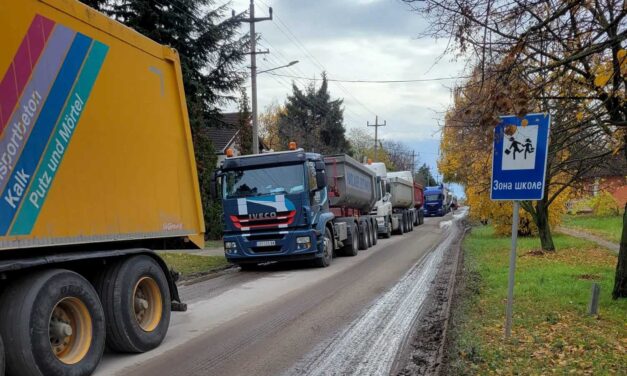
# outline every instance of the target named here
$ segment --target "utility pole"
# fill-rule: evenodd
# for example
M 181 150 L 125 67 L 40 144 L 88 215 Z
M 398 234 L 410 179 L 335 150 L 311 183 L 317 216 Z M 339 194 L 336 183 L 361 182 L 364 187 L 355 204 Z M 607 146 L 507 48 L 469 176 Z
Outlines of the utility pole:
M 249 17 L 240 19 L 244 22 L 248 22 L 250 25 L 250 39 L 251 49 L 249 53 L 251 57 L 251 87 L 252 93 L 251 97 L 252 105 L 252 134 L 253 138 L 252 143 L 252 150 L 253 154 L 259 154 L 259 149 L 258 119 L 257 110 L 257 77 L 256 54 L 266 54 L 270 51 L 256 51 L 256 38 L 255 23 L 268 20 L 272 20 L 272 7 L 269 8 L 269 17 L 255 18 L 255 11 L 254 0 L 250 0 Z
M 375 128 L 375 137 L 374 156 L 374 162 L 377 162 L 377 158 L 378 140 L 378 128 L 382 126 L 386 126 L 387 122 L 385 120 L 383 124 L 379 124 L 378 121 L 378 116 L 376 116 L 374 124 L 369 124 L 371 123 L 367 122 L 367 126 L 374 126 Z

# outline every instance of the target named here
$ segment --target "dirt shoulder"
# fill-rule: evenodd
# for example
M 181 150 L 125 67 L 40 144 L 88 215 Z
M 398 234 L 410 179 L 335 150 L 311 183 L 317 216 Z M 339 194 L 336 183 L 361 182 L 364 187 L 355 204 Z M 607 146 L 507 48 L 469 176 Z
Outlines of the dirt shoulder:
M 454 295 L 456 282 L 460 277 L 463 253 L 461 246 L 464 236 L 462 235 L 447 249 L 443 259 L 423 307 L 422 311 L 415 321 L 413 330 L 407 338 L 403 351 L 399 354 L 393 374 L 407 376 L 412 375 L 430 375 L 439 374 L 445 353 L 451 306 L 454 301 Z M 460 221 L 459 226 L 466 226 L 465 221 Z

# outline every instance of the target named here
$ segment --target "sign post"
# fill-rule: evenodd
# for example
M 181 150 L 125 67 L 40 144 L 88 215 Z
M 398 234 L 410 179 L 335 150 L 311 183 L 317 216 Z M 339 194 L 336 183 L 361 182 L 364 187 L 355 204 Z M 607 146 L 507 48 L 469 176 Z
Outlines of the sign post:
M 517 236 L 518 232 L 520 201 L 527 200 L 541 200 L 544 196 L 550 124 L 550 114 L 530 114 L 521 119 L 516 116 L 502 116 L 501 121 L 495 129 L 492 172 L 491 195 L 491 200 L 513 200 L 512 240 L 509 264 L 508 295 L 506 310 L 505 333 L 505 338 L 509 338 L 511 334 L 516 260 Z

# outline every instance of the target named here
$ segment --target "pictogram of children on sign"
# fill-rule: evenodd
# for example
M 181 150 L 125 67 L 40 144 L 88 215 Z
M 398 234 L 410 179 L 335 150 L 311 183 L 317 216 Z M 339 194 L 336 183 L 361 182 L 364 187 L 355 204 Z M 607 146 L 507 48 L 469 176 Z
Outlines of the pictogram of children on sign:
M 512 153 L 513 160 L 516 160 L 516 153 L 522 153 L 525 159 L 527 159 L 527 155 L 533 153 L 535 150 L 531 141 L 529 138 L 526 139 L 524 144 L 518 141 L 513 137 L 509 137 L 510 145 L 504 152 L 508 155 Z

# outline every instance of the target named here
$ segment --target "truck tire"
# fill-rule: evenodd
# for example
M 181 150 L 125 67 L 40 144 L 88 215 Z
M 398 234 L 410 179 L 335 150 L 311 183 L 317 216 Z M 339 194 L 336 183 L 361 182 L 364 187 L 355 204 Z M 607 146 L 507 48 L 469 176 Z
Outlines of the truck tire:
M 153 349 L 161 344 L 167 333 L 169 325 L 171 310 L 171 300 L 169 286 L 163 271 L 155 259 L 147 255 L 137 255 L 117 262 L 107 267 L 97 279 L 95 285 L 102 302 L 107 322 L 106 331 L 106 341 L 108 348 L 117 352 L 140 353 Z
M 353 222 L 350 226 L 348 230 L 348 234 L 346 242 L 342 250 L 344 255 L 347 256 L 352 257 L 357 255 L 359 250 L 358 244 L 359 238 L 358 234 L 357 225 Z
M 359 232 L 359 250 L 367 250 L 368 248 L 367 226 L 364 222 L 360 222 L 359 226 L 358 227 L 360 231 Z
M 323 256 L 314 260 L 313 264 L 318 267 L 322 268 L 327 267 L 331 264 L 333 256 L 333 239 L 330 230 L 326 227 L 325 232 L 323 239 Z
M 5 372 L 5 359 L 4 348 L 2 340 L 2 338 L 0 335 L 0 376 L 4 376 Z
M 392 234 L 392 221 L 390 217 L 386 217 L 385 220 L 386 231 L 383 235 L 384 238 L 390 238 Z
M 377 245 L 378 241 L 378 229 L 376 223 L 376 221 L 372 220 L 369 221 L 369 223 L 371 228 L 372 242 L 372 246 Z
M 405 231 L 404 232 L 405 227 L 404 220 L 404 215 L 401 215 L 400 219 L 399 217 L 399 226 L 397 230 L 397 234 L 399 235 L 403 235 Z
M 6 370 L 9 375 L 32 376 L 62 375 L 83 376 L 91 375 L 99 363 L 105 348 L 105 317 L 97 293 L 89 282 L 79 274 L 68 270 L 53 269 L 34 272 L 19 280 L 5 290 L 0 298 L 0 334 L 11 350 L 6 352 Z

